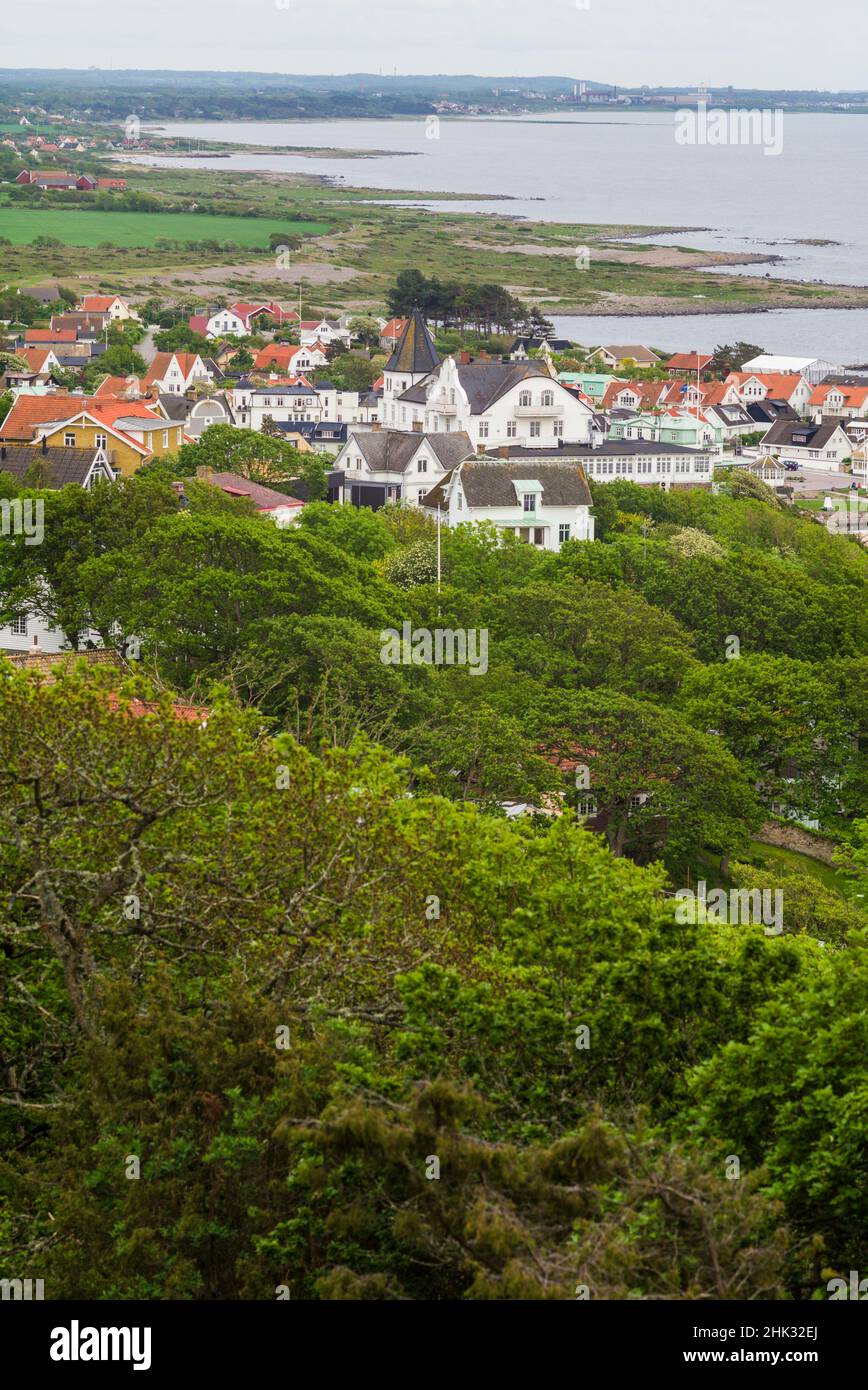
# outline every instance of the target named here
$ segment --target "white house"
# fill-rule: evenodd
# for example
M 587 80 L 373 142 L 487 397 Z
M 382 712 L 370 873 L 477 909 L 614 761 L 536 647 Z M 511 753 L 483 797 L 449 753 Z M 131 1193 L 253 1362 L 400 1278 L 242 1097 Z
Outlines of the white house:
M 402 431 L 375 428 L 350 432 L 345 446 L 336 455 L 329 481 L 329 497 L 332 501 L 376 508 L 388 502 L 401 500 L 420 506 L 436 483 L 465 459 L 473 456 L 474 452 L 469 436 L 462 432 L 426 434 L 420 430 Z
M 82 297 L 78 305 L 78 311 L 88 314 L 103 314 L 108 316 L 111 321 L 116 322 L 138 319 L 138 313 L 129 306 L 127 302 L 119 296 L 86 295 Z
M 763 451 L 784 462 L 791 461 L 806 469 L 820 469 L 840 472 L 844 460 L 852 457 L 853 445 L 838 418 L 825 418 L 819 423 L 778 419 L 763 438 L 762 445 Z
M 809 409 L 812 419 L 818 422 L 825 416 L 833 416 L 848 419 L 858 419 L 863 416 L 868 405 L 868 384 L 861 385 L 851 384 L 822 384 L 814 388 L 809 400 Z
M 590 443 L 593 431 L 594 409 L 551 376 L 543 361 L 509 362 L 485 359 L 478 361 L 448 359 L 441 361 L 421 315 L 414 310 L 396 350 L 384 368 L 382 422 L 393 428 L 403 430 L 421 427 L 425 433 L 467 432 L 474 447 L 523 442 L 556 445 L 559 440 Z
M 351 342 L 351 334 L 348 328 L 344 326 L 338 321 L 324 319 L 316 321 L 301 321 L 299 340 L 301 345 L 305 347 L 311 347 L 317 344 L 328 347 L 337 342 L 342 342 L 348 347 Z
M 377 422 L 378 402 L 371 399 L 371 394 L 338 389 L 330 382 L 311 383 L 304 375 L 294 377 L 275 377 L 268 381 L 254 382 L 246 378 L 239 381 L 231 394 L 234 408 L 238 415 L 238 424 L 242 427 L 261 431 L 266 417 L 279 424 L 303 421 L 316 423 L 325 422 L 361 424 Z
M 189 321 L 189 327 L 211 339 L 222 337 L 244 337 L 256 332 L 258 319 L 271 318 L 279 325 L 299 320 L 296 311 L 286 309 L 278 302 L 237 302 L 209 315 L 195 315 Z
M 807 378 L 802 373 L 783 373 L 742 371 L 730 373 L 725 384 L 735 388 L 738 400 L 745 405 L 770 399 L 787 402 L 798 414 L 806 413 L 813 389 Z
M 197 382 L 206 383 L 211 382 L 211 374 L 198 354 L 187 352 L 157 352 L 141 384 L 145 389 L 151 386 L 171 394 L 182 395 Z
M 500 448 L 496 456 L 525 467 L 565 461 L 581 466 L 590 480 L 604 482 L 622 478 L 641 484 L 659 486 L 662 490 L 710 485 L 716 453 L 715 447 L 700 448 L 653 440 L 621 438 L 595 442 L 591 445 L 565 444 L 555 450 L 536 450 L 528 447 Z M 494 460 L 495 455 L 485 455 L 484 459 Z
M 455 467 L 426 497 L 423 504 L 428 511 L 438 511 L 450 526 L 491 521 L 499 530 L 511 532 L 516 538 L 537 548 L 557 552 L 567 540 L 591 541 L 595 538 L 591 494 L 583 468 L 572 459 L 541 463 L 469 458 Z

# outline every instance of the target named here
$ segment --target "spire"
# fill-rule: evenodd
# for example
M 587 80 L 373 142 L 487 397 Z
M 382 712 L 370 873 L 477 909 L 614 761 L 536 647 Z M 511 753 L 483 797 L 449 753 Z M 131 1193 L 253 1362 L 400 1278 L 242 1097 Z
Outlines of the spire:
M 404 372 L 414 375 L 427 375 L 436 370 L 441 360 L 437 352 L 424 319 L 418 309 L 414 309 L 411 313 L 395 350 L 386 365 L 385 372 Z

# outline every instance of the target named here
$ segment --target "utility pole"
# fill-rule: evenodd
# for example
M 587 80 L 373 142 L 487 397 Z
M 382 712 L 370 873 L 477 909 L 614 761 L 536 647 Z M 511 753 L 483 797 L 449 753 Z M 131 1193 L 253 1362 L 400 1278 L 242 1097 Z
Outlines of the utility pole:
M 438 605 L 438 620 L 441 615 L 440 603 L 442 570 L 441 563 L 441 506 L 438 501 L 437 514 L 437 583 Z

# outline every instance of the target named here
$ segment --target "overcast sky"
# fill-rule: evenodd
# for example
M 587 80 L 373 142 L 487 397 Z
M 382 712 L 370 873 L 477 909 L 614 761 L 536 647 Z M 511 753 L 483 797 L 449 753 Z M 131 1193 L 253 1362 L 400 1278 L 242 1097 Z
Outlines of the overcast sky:
M 836 89 L 868 87 L 868 0 L 726 0 L 722 5 L 700 0 L 135 0 L 29 0 L 4 6 L 0 66 L 154 68 L 323 73 L 385 70 L 404 73 L 555 74 L 627 85 L 693 84 Z

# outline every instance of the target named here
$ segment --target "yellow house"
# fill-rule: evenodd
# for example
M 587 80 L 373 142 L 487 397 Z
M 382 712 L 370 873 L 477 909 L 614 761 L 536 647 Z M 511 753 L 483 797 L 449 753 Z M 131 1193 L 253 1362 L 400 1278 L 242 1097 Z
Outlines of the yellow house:
M 176 452 L 186 440 L 183 426 L 159 416 L 139 402 L 113 402 L 95 403 L 64 420 L 44 423 L 37 426 L 34 443 L 40 443 L 44 438 L 48 448 L 100 448 L 106 451 L 109 463 L 122 475 L 129 475 L 152 457 Z

